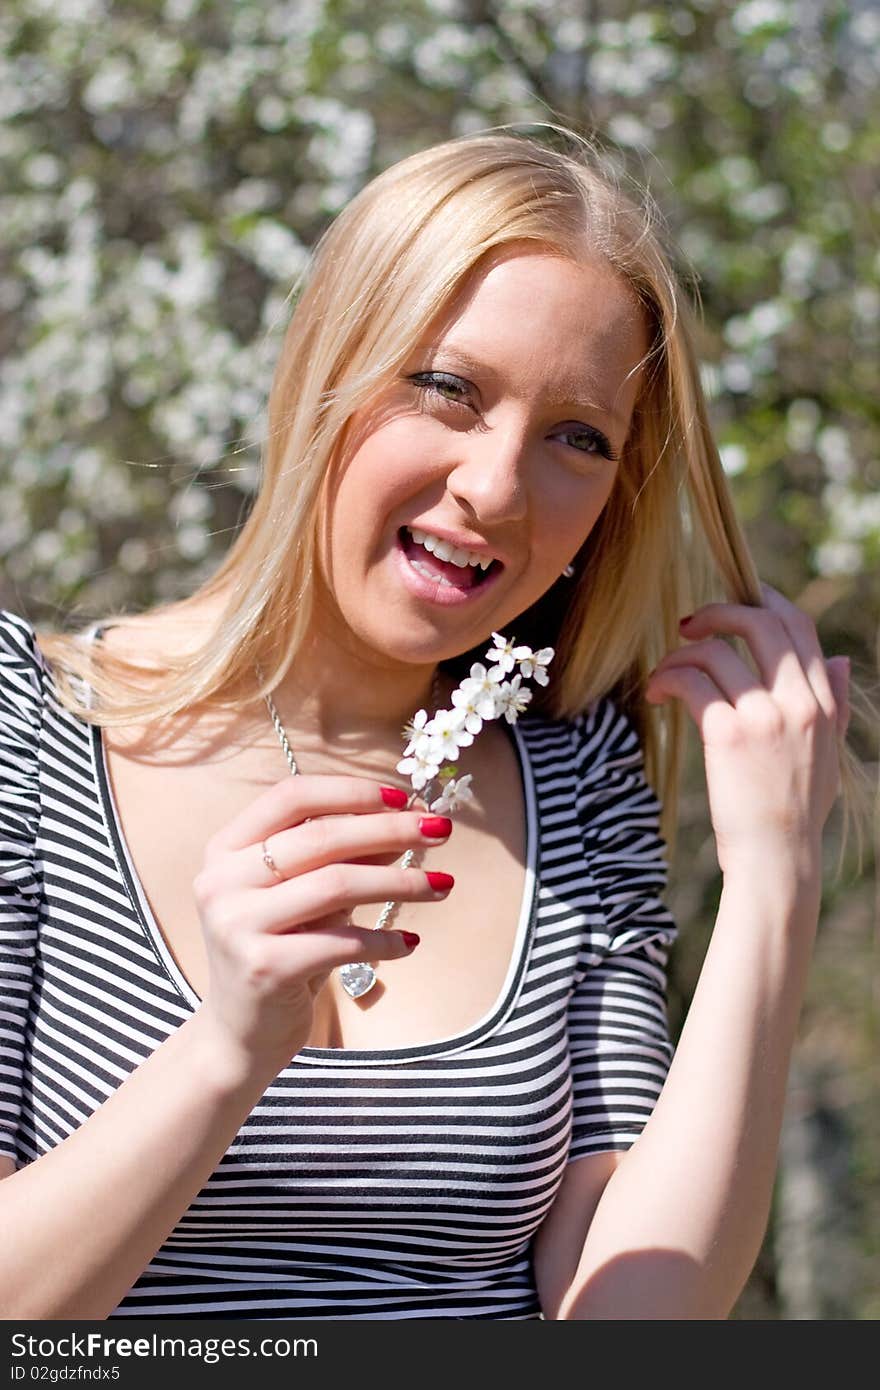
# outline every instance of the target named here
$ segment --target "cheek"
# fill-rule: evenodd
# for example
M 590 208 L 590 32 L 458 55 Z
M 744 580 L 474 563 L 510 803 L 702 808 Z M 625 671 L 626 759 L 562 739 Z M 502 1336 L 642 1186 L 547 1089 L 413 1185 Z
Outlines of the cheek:
M 615 464 L 608 462 L 590 478 L 570 476 L 556 479 L 553 486 L 546 486 L 539 492 L 536 517 L 537 523 L 533 530 L 533 550 L 537 558 L 544 560 L 550 568 L 555 565 L 561 555 L 568 556 L 580 548 L 598 521 L 613 491 L 616 478 Z
M 384 559 L 402 520 L 412 515 L 418 498 L 429 497 L 430 478 L 418 461 L 430 456 L 424 448 L 417 448 L 412 437 L 413 431 L 402 428 L 403 422 L 396 422 L 371 433 L 343 463 L 327 492 L 320 534 L 321 565 L 333 588 L 339 591 L 362 585 L 365 573 L 376 563 Z
M 429 468 L 427 462 L 433 455 L 427 448 L 415 421 L 399 419 L 371 433 L 344 464 L 331 497 L 341 529 L 363 532 L 365 524 L 387 522 L 389 515 L 397 509 L 405 507 L 429 482 Z
M 394 474 L 393 463 L 388 451 L 372 440 L 360 448 L 344 466 L 328 493 L 325 515 L 325 545 L 330 546 L 340 560 L 360 543 L 368 543 L 381 510 L 389 482 Z

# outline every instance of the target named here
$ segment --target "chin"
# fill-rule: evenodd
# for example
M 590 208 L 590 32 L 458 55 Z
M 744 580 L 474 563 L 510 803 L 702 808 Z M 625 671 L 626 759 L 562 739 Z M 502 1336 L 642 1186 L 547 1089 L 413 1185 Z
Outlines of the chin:
M 332 602 L 337 624 L 354 636 L 358 645 L 390 663 L 406 666 L 423 666 L 452 661 L 471 652 L 473 660 L 482 660 L 492 641 L 492 632 L 506 631 L 518 638 L 516 622 L 536 601 L 535 596 L 518 603 L 508 594 L 504 603 L 480 604 L 480 613 L 466 614 L 467 604 L 434 603 L 406 593 L 403 602 L 398 589 L 370 583 L 369 577 L 365 577 L 362 587 Z M 385 615 L 380 628 L 374 619 L 377 613 Z

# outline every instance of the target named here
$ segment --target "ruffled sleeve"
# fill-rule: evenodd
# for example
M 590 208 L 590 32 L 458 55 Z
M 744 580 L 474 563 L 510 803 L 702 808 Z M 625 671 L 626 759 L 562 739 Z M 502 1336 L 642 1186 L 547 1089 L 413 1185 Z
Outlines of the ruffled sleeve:
M 573 1092 L 573 1123 L 569 1160 L 595 1153 L 629 1148 L 647 1123 L 664 1083 L 674 1052 L 669 1036 L 666 997 L 666 965 L 677 927 L 661 896 L 667 884 L 666 846 L 659 829 L 660 803 L 645 777 L 643 752 L 631 720 L 606 696 L 572 723 L 577 812 L 583 838 L 588 919 L 568 1011 L 568 1022 Z
M 25 1038 L 37 937 L 41 888 L 34 862 L 34 847 L 39 815 L 38 749 L 42 714 L 42 662 L 31 626 L 15 614 L 0 609 L 0 1153 L 15 1157 L 24 1064 Z

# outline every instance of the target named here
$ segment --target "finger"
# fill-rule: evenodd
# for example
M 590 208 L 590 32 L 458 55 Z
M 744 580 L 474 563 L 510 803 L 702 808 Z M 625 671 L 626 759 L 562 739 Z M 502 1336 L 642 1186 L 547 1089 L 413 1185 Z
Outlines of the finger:
M 312 817 L 336 814 L 357 814 L 401 809 L 406 803 L 406 793 L 398 791 L 398 799 L 403 798 L 400 808 L 390 807 L 380 784 L 373 779 L 327 775 L 289 775 L 268 788 L 213 837 L 206 848 L 206 855 L 258 844 L 271 835 L 299 824 Z
M 785 626 L 818 703 L 829 719 L 836 720 L 837 711 L 833 688 L 829 679 L 826 659 L 820 645 L 815 626 L 810 616 L 770 585 L 762 583 L 761 588 L 766 608 L 777 615 Z
M 673 666 L 659 672 L 651 681 L 651 690 L 646 692 L 646 698 L 653 704 L 663 703 L 670 698 L 681 699 L 699 729 L 703 741 L 728 727 L 731 721 L 736 721 L 736 713 L 714 680 L 702 670 L 680 666 Z
M 294 946 L 290 934 L 280 934 L 267 938 L 263 946 L 264 958 L 270 965 L 274 960 L 279 976 L 295 969 L 297 977 L 327 976 L 331 970 L 345 964 L 360 962 L 374 963 L 409 956 L 418 944 L 417 934 L 391 929 L 372 930 L 348 924 L 296 934 Z
M 727 642 L 722 639 L 707 639 L 667 653 L 650 674 L 645 689 L 652 686 L 656 676 L 662 671 L 683 667 L 694 667 L 703 671 L 709 676 L 731 704 L 735 706 L 749 695 L 757 691 L 766 697 L 766 693 L 760 685 L 754 673 Z
M 337 862 L 364 862 L 391 863 L 409 849 L 420 849 L 445 843 L 453 829 L 449 817 L 423 815 L 416 812 L 315 817 L 292 829 L 278 832 L 258 845 L 249 846 L 229 856 L 223 867 L 223 877 L 239 886 L 268 887 L 276 881 L 263 858 L 263 843 L 268 850 L 281 877 L 285 879 Z
M 281 932 L 310 929 L 313 922 L 335 912 L 352 910 L 359 905 L 384 903 L 388 901 L 443 901 L 454 886 L 450 875 L 413 868 L 384 868 L 354 864 L 335 863 L 246 896 L 249 920 L 258 931 Z
M 807 713 L 816 709 L 816 698 L 788 631 L 778 614 L 766 608 L 727 603 L 707 604 L 681 625 L 682 634 L 688 641 L 721 633 L 738 636 L 745 641 L 755 661 L 765 689 L 774 695 L 779 703 L 794 711 Z

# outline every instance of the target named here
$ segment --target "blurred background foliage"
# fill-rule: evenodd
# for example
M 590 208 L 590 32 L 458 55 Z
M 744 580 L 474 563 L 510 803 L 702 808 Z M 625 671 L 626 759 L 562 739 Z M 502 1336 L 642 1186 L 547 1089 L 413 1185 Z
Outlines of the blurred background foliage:
M 761 575 L 812 614 L 825 650 L 852 656 L 854 679 L 874 691 L 880 606 L 880 456 L 878 438 L 880 12 L 870 4 L 812 0 L 686 0 L 643 7 L 606 0 L 7 0 L 0 21 L 0 605 L 60 625 L 185 594 L 212 572 L 257 487 L 264 400 L 288 312 L 287 293 L 316 236 L 366 179 L 401 156 L 448 136 L 508 121 L 557 121 L 600 136 L 612 165 L 651 188 L 702 302 L 701 351 L 718 440 Z M 840 826 L 836 810 L 828 833 L 828 887 L 793 1071 L 771 1225 L 757 1266 L 733 1316 L 739 1319 L 880 1317 L 880 1115 L 877 1102 L 878 944 L 873 849 L 832 884 Z M 671 976 L 671 1018 L 677 1036 L 704 955 L 720 889 L 697 736 L 692 729 L 680 842 L 668 896 L 682 928 Z M 877 781 L 877 731 L 863 724 L 851 737 Z

